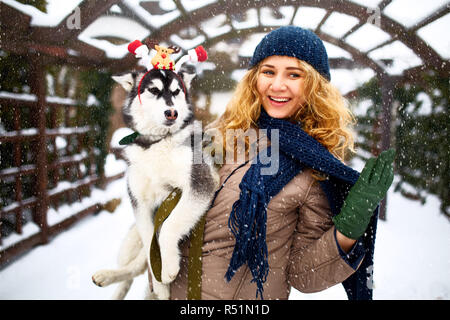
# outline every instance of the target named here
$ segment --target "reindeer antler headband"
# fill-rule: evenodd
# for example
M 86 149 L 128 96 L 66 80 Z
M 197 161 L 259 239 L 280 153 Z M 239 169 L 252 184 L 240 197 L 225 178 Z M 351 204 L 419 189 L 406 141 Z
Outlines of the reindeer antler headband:
M 140 80 L 138 88 L 138 95 L 140 102 L 140 88 L 142 81 L 149 72 L 153 69 L 161 69 L 174 71 L 179 69 L 181 65 L 188 61 L 197 62 L 202 62 L 207 60 L 207 53 L 203 47 L 204 46 L 199 46 L 194 49 L 189 50 L 187 55 L 182 56 L 175 65 L 170 58 L 170 54 L 179 52 L 180 48 L 173 46 L 166 47 L 160 46 L 156 41 L 149 41 L 150 48 L 156 50 L 156 55 L 152 56 L 149 48 L 138 40 L 135 40 L 128 45 L 128 50 L 136 56 L 136 58 L 141 58 L 147 70 L 148 70 Z M 185 95 L 186 91 L 182 79 L 175 73 L 183 85 Z

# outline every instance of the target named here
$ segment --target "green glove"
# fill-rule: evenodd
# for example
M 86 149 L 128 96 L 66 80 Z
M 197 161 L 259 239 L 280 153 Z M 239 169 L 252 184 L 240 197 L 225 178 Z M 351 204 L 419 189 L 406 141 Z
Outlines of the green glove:
M 395 155 L 394 149 L 390 149 L 381 153 L 378 158 L 372 158 L 368 160 L 358 179 L 355 184 L 350 190 L 345 200 L 340 213 L 332 218 L 337 230 L 347 237 L 353 239 L 357 239 L 363 235 L 369 223 L 374 211 L 381 200 L 385 197 L 386 193 L 393 181 L 393 163 Z

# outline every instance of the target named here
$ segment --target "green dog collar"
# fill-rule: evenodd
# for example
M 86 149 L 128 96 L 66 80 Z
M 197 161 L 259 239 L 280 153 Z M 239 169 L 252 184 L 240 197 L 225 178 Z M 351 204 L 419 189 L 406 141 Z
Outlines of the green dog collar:
M 135 140 L 140 134 L 138 132 L 134 132 L 131 134 L 126 136 L 119 141 L 119 145 L 127 145 L 133 143 Z

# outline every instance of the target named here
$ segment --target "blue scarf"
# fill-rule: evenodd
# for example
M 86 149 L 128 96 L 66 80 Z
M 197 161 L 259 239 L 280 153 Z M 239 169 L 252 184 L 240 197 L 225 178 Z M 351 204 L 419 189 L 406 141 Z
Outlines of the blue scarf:
M 333 216 L 339 213 L 344 200 L 350 189 L 359 177 L 359 173 L 341 162 L 336 158 L 321 144 L 302 130 L 300 126 L 281 119 L 271 118 L 262 107 L 258 125 L 259 129 L 267 129 L 267 136 L 272 137 L 271 130 L 279 130 L 279 170 L 273 175 L 262 175 L 260 170 L 266 166 L 260 163 L 260 154 L 257 155 L 240 183 L 240 198 L 233 204 L 228 223 L 229 227 L 236 239 L 234 250 L 225 276 L 228 282 L 243 264 L 247 264 L 257 285 L 256 298 L 259 294 L 263 299 L 263 284 L 266 280 L 269 272 L 268 255 L 266 240 L 267 206 L 271 199 L 290 181 L 306 167 L 312 168 L 327 175 L 328 179 L 319 182 L 327 197 Z M 373 265 L 373 253 L 378 212 L 377 208 L 366 233 L 356 245 L 362 244 L 366 251 L 364 259 L 358 270 L 342 283 L 350 300 L 367 300 L 372 298 L 372 290 L 366 269 Z M 272 151 L 272 146 L 268 146 L 267 155 Z

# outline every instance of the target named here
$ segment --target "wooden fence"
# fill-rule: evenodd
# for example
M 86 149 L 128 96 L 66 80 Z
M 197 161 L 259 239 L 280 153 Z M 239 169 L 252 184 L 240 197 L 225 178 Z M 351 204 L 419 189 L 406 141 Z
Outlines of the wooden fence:
M 71 204 L 91 195 L 91 188 L 100 182 L 104 184 L 122 177 L 123 173 L 108 177 L 97 176 L 96 169 L 94 138 L 91 131 L 95 129 L 89 119 L 89 108 L 95 107 L 78 104 L 70 99 L 54 99 L 31 95 L 15 95 L 2 93 L 0 97 L 0 116 L 1 120 L 0 131 L 0 185 L 2 200 L 0 204 L 0 267 L 10 262 L 13 258 L 36 245 L 47 243 L 52 236 L 70 227 L 73 223 L 86 216 L 101 210 L 106 203 L 97 203 L 72 214 L 68 218 L 53 225 L 49 225 L 47 214 L 50 207 L 56 210 L 63 204 Z M 22 234 L 25 223 L 35 223 L 40 230 L 8 247 L 2 246 L 2 240 L 13 233 Z

